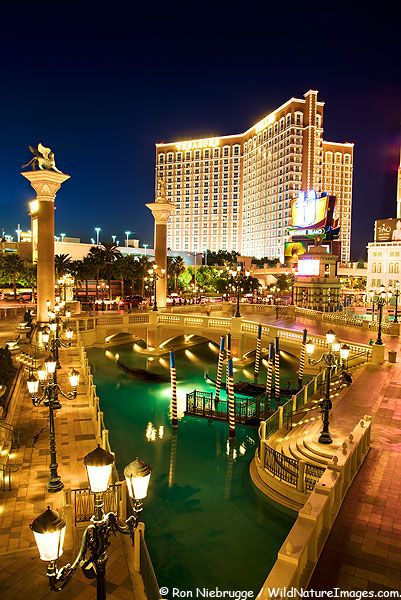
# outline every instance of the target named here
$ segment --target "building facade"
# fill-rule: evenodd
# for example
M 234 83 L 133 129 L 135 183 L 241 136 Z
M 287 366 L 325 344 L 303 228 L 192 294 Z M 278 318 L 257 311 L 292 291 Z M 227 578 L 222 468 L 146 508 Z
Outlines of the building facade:
M 291 224 L 290 206 L 300 190 L 324 191 L 337 196 L 337 210 L 340 221 L 341 261 L 350 261 L 350 244 L 352 191 L 353 145 L 323 141 L 323 103 L 317 100 L 318 91 L 309 90 L 302 99 L 293 98 L 269 114 L 242 134 L 156 144 L 156 180 L 161 177 L 166 181 L 166 197 L 175 204 L 175 212 L 168 224 L 168 245 L 172 250 L 199 252 L 206 250 L 235 250 L 244 255 L 283 259 L 285 242 L 288 238 L 287 229 Z

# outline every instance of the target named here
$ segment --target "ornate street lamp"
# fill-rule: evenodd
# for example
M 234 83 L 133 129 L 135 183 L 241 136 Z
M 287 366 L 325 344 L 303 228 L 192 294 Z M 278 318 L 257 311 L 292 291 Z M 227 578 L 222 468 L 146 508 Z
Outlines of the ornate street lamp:
M 45 361 L 44 366 L 38 369 L 38 380 L 32 373 L 27 380 L 27 385 L 34 407 L 38 406 L 43 402 L 49 409 L 50 469 L 50 475 L 47 487 L 48 492 L 53 493 L 60 491 L 64 486 L 57 471 L 57 466 L 54 417 L 55 402 L 58 402 L 58 395 L 61 394 L 64 398 L 71 399 L 75 399 L 77 395 L 77 389 L 79 382 L 79 372 L 74 369 L 71 370 L 68 376 L 73 391 L 65 393 L 61 389 L 56 380 L 56 360 L 52 357 L 48 357 Z M 41 388 L 41 395 L 38 397 L 39 383 Z
M 386 292 L 385 286 L 382 284 L 378 290 L 376 290 L 376 294 L 372 299 L 373 304 L 377 304 L 379 312 L 378 327 L 378 335 L 377 339 L 375 343 L 377 345 L 383 345 L 382 336 L 382 320 L 383 306 L 390 300 L 392 296 L 392 291 L 390 287 Z
M 400 294 L 400 285 L 399 281 L 396 281 L 395 284 L 395 289 L 394 293 L 395 301 L 395 308 L 394 323 L 398 323 L 398 298 Z
M 323 413 L 323 429 L 319 437 L 319 443 L 326 444 L 332 444 L 332 439 L 329 430 L 329 415 L 332 405 L 330 397 L 330 387 L 331 373 L 332 369 L 340 366 L 344 367 L 345 362 L 348 358 L 350 349 L 346 344 L 341 345 L 336 339 L 335 331 L 329 330 L 326 334 L 326 338 L 329 350 L 322 354 L 321 358 L 316 360 L 311 358 L 315 348 L 314 344 L 310 339 L 306 343 L 306 351 L 308 355 L 308 361 L 310 365 L 317 365 L 323 360 L 326 366 L 326 387 L 325 394 L 322 405 Z
M 107 553 L 110 535 L 118 533 L 131 536 L 132 540 L 139 521 L 139 515 L 142 508 L 142 502 L 146 497 L 152 469 L 138 458 L 127 466 L 124 471 L 128 492 L 133 501 L 133 515 L 129 516 L 124 522 L 120 521 L 114 512 L 104 513 L 104 494 L 107 490 L 114 462 L 114 455 L 104 450 L 99 446 L 83 458 L 86 467 L 91 491 L 94 495 L 94 513 L 88 526 L 83 533 L 80 550 L 73 562 L 58 568 L 57 561 L 63 552 L 63 545 L 66 528 L 66 521 L 48 507 L 46 511 L 34 520 L 30 526 L 33 532 L 41 560 L 48 562 L 47 571 L 50 589 L 54 591 L 61 591 L 69 582 L 80 566 L 86 577 L 92 579 L 96 578 L 97 600 L 106 600 L 105 576 L 108 557 Z
M 237 295 L 236 309 L 235 318 L 241 318 L 240 307 L 240 302 L 241 282 L 244 282 L 246 277 L 247 279 L 250 275 L 250 271 L 243 271 L 243 264 L 238 264 L 235 270 L 231 270 L 231 275 L 235 283 Z
M 158 308 L 157 306 L 156 291 L 156 284 L 158 279 L 161 279 L 165 277 L 166 271 L 163 267 L 160 271 L 160 274 L 157 272 L 158 266 L 154 263 L 150 269 L 148 269 L 148 273 L 151 280 L 153 280 L 154 296 L 154 301 L 152 310 L 157 312 Z

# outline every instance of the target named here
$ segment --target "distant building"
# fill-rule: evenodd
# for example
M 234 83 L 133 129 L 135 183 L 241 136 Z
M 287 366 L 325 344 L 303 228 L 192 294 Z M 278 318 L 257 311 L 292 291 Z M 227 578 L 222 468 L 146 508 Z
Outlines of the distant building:
M 398 169 L 396 207 L 397 205 L 397 218 L 392 218 L 375 221 L 375 229 L 374 242 L 368 243 L 368 261 L 367 284 L 367 291 L 377 288 L 383 284 L 387 289 L 390 286 L 394 289 L 398 281 L 401 285 L 401 164 Z
M 167 199 L 175 205 L 175 210 L 168 223 L 168 246 L 177 251 L 229 250 L 252 256 L 284 259 L 284 244 L 288 240 L 287 227 L 291 226 L 290 205 L 301 190 L 323 192 L 337 196 L 336 210 L 340 225 L 341 261 L 348 262 L 350 258 L 353 151 L 353 144 L 323 141 L 323 102 L 317 100 L 318 91 L 309 90 L 302 99 L 292 98 L 241 134 L 156 144 L 156 177 L 165 179 Z

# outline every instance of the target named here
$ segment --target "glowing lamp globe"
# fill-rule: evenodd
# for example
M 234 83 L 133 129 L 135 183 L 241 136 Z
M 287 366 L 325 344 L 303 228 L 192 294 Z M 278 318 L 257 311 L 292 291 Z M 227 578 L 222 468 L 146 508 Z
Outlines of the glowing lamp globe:
M 56 361 L 52 358 L 54 357 L 49 356 L 45 361 L 45 366 L 48 374 L 54 374 L 56 369 Z
M 40 556 L 41 560 L 46 561 L 55 561 L 63 554 L 63 546 L 66 528 L 66 521 L 56 512 L 51 510 L 48 506 L 46 511 L 37 517 L 30 525 L 33 532 Z
M 333 330 L 329 330 L 326 334 L 326 339 L 328 344 L 331 345 L 334 343 L 336 335 L 334 331 Z
M 49 341 L 49 332 L 47 331 L 43 331 L 42 336 L 42 341 L 47 345 Z
M 385 299 L 386 294 L 385 287 L 382 283 L 382 285 L 380 287 L 379 293 L 381 298 L 384 299 Z
M 146 497 L 151 474 L 152 468 L 141 460 L 137 458 L 124 468 L 124 476 L 126 480 L 128 492 L 131 498 L 135 500 L 142 500 Z
M 96 449 L 91 452 L 84 457 L 84 463 L 87 470 L 90 488 L 93 493 L 101 493 L 107 491 L 114 461 L 114 456 L 110 453 L 103 449 L 98 445 Z
M 68 341 L 71 341 L 73 337 L 73 333 L 74 333 L 72 329 L 71 328 L 67 328 L 65 332 L 66 337 Z
M 55 332 L 57 329 L 57 323 L 55 322 L 51 322 L 49 325 L 50 330 L 53 332 Z
M 340 352 L 341 345 L 340 342 L 336 341 L 334 343 L 333 341 L 332 348 L 333 352 Z
M 69 310 L 68 309 L 65 313 L 66 318 L 69 319 L 71 318 L 71 311 Z
M 49 319 L 54 319 L 55 317 L 56 316 L 54 311 L 53 310 L 49 310 L 48 313 Z
M 28 390 L 30 395 L 34 395 L 38 392 L 39 386 L 39 381 L 34 375 L 30 375 L 27 380 L 27 384 Z
M 38 377 L 40 382 L 43 383 L 46 381 L 47 375 L 47 370 L 44 364 L 37 370 Z
M 314 352 L 315 348 L 315 344 L 310 340 L 308 340 L 305 345 L 307 354 L 311 356 Z
M 347 360 L 349 356 L 350 352 L 350 348 L 347 344 L 343 344 L 340 350 L 340 356 L 342 360 Z
M 72 369 L 69 373 L 68 375 L 70 383 L 70 384 L 73 388 L 77 388 L 79 383 L 80 376 L 79 372 L 76 369 Z

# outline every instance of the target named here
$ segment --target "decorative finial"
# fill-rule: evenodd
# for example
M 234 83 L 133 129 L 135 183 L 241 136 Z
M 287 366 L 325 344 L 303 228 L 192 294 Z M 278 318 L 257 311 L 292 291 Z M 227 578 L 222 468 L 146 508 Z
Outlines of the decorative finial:
M 31 166 L 32 170 L 46 170 L 55 171 L 61 174 L 61 171 L 56 167 L 54 154 L 51 149 L 44 146 L 39 142 L 37 148 L 30 146 L 29 147 L 30 152 L 34 155 L 32 159 L 27 163 L 20 168 Z

